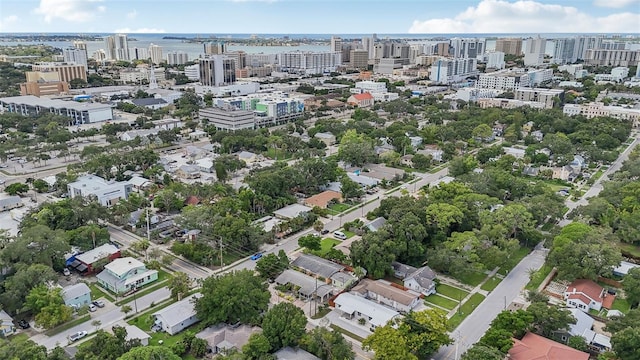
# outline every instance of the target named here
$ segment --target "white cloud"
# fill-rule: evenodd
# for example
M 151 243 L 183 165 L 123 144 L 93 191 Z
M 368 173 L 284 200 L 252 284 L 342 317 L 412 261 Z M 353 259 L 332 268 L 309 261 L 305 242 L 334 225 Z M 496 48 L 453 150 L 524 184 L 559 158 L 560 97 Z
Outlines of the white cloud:
M 17 15 L 10 15 L 0 19 L 0 30 L 5 31 L 6 31 L 8 26 L 17 22 L 18 22 L 19 19 Z
M 637 32 L 640 21 L 640 13 L 619 13 L 601 17 L 595 17 L 580 11 L 574 7 L 550 4 L 544 4 L 534 1 L 521 1 L 511 2 L 500 0 L 482 0 L 477 6 L 468 8 L 452 18 L 431 19 L 423 21 L 415 20 L 409 29 L 409 33 L 542 33 L 615 32 Z
M 134 8 L 134 10 L 126 14 L 126 16 L 127 18 L 132 20 L 136 18 L 137 16 L 137 12 Z
M 640 3 L 640 0 L 594 0 L 593 4 L 600 7 L 617 8 L 622 8 L 631 5 L 635 3 Z
M 140 28 L 136 29 L 126 28 L 120 28 L 122 29 L 118 29 L 114 30 L 114 33 L 122 33 L 126 34 L 139 33 L 163 33 L 167 32 L 163 29 L 149 28 Z
M 77 22 L 86 22 L 92 20 L 99 13 L 106 11 L 106 7 L 97 4 L 103 0 L 40 0 L 40 5 L 33 11 L 37 14 L 43 15 L 45 22 L 49 23 L 58 18 L 68 21 Z

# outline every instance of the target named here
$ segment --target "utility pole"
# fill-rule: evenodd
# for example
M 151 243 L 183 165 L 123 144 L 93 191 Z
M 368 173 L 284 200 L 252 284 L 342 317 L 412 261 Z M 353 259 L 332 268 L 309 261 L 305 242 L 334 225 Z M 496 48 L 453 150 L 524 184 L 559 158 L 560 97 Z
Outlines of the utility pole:
M 149 212 L 149 208 L 146 208 L 146 212 L 147 234 L 147 239 L 150 243 L 150 221 Z
M 220 263 L 221 269 L 220 267 L 220 272 L 222 272 L 224 268 L 223 259 L 223 251 L 222 237 L 219 237 L 219 241 L 220 257 Z

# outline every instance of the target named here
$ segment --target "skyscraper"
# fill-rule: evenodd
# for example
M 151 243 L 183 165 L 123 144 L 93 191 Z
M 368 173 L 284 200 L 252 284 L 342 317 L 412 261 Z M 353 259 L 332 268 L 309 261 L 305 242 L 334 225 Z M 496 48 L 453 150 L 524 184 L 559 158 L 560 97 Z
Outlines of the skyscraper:
M 69 63 L 73 63 L 79 65 L 83 65 L 87 69 L 87 54 L 86 50 L 74 48 L 68 48 L 63 50 L 63 54 L 64 62 Z
M 524 66 L 535 66 L 540 65 L 544 63 L 544 57 L 546 46 L 546 39 L 539 37 L 527 39 L 524 60 Z
M 205 86 L 212 86 L 214 87 L 233 84 L 236 80 L 235 67 L 235 62 L 232 58 L 222 55 L 213 55 L 206 58 L 200 59 L 199 62 L 200 82 Z
M 205 43 L 204 46 L 204 53 L 207 55 L 213 55 L 222 54 L 226 51 L 226 47 L 224 43 L 222 42 L 212 42 L 210 43 Z
M 332 36 L 330 42 L 330 51 L 335 52 L 342 52 L 342 40 L 341 38 L 336 36 Z
M 504 53 L 510 55 L 520 56 L 522 53 L 522 38 L 502 38 L 496 40 L 495 51 L 503 52 Z
M 151 43 L 149 47 L 149 52 L 151 60 L 154 64 L 160 64 L 163 60 L 162 47 L 158 45 Z
M 105 40 L 106 53 L 109 60 L 122 60 L 126 61 L 130 60 L 127 35 L 123 34 L 117 34 L 116 35 L 106 36 Z
M 556 39 L 554 42 L 554 49 L 553 62 L 557 64 L 568 64 L 575 63 L 578 58 L 578 51 L 579 46 L 577 47 L 575 38 L 563 38 L 561 39 Z

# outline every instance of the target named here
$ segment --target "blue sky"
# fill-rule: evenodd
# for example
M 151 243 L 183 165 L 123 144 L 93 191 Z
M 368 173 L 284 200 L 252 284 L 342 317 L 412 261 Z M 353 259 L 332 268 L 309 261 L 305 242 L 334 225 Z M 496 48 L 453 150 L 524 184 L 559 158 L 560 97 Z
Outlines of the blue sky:
M 261 0 L 0 0 L 0 32 L 60 32 L 83 33 L 95 32 L 154 33 L 218 33 L 222 34 L 245 33 L 321 33 L 326 34 L 395 33 L 574 33 L 578 32 L 601 33 L 640 33 L 640 0 L 538 0 L 524 1 L 500 0 Z

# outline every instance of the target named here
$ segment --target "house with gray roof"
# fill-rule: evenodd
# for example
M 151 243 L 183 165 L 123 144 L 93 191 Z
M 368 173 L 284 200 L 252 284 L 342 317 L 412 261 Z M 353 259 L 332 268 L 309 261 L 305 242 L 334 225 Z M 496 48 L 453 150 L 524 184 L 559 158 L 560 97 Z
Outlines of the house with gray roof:
M 149 344 L 149 340 L 151 337 L 150 335 L 136 326 L 134 325 L 127 325 L 129 324 L 125 325 L 125 329 L 127 333 L 125 340 L 127 341 L 136 340 L 136 339 L 141 341 L 140 342 L 143 346 L 147 346 Z
M 186 179 L 191 179 L 198 178 L 201 176 L 200 172 L 201 168 L 196 165 L 181 165 L 176 171 L 176 175 L 181 178 Z
M 302 270 L 307 273 L 314 276 L 318 276 L 327 279 L 336 273 L 342 271 L 345 267 L 336 263 L 330 261 L 314 255 L 308 254 L 302 254 L 291 263 L 291 265 Z
M 384 217 L 379 217 L 365 224 L 364 227 L 365 228 L 372 232 L 376 232 L 377 231 L 385 225 L 387 221 Z
M 388 307 L 362 297 L 346 292 L 341 294 L 334 300 L 336 309 L 345 317 L 349 319 L 364 319 L 371 329 L 386 325 L 390 321 L 397 317 L 401 316 L 400 313 Z
M 390 282 L 382 280 L 376 280 L 364 279 L 351 290 L 354 294 L 387 306 L 395 310 L 402 312 L 410 312 L 420 301 L 420 294 L 413 291 L 407 291 L 393 286 Z
M 76 284 L 67 286 L 62 288 L 62 295 L 65 305 L 75 308 L 79 308 L 84 306 L 88 306 L 91 302 L 91 292 L 89 287 L 84 283 L 78 283 Z
M 413 272 L 404 277 L 403 282 L 405 287 L 420 293 L 426 296 L 436 293 L 436 285 L 434 281 L 436 277 L 435 272 L 427 266 L 425 266 L 417 269 Z
M 274 211 L 274 215 L 278 218 L 287 220 L 292 219 L 310 212 L 312 211 L 312 208 L 299 204 L 292 204 L 282 208 L 278 210 Z
M 8 196 L 10 197 L 1 198 L 0 201 L 0 212 L 6 211 L 23 206 L 22 199 L 18 196 Z
M 140 288 L 158 279 L 158 271 L 147 269 L 144 263 L 132 257 L 126 257 L 113 260 L 110 264 L 105 265 L 104 270 L 97 275 L 97 279 L 99 284 L 106 289 L 116 294 L 120 294 Z
M 199 293 L 196 293 L 152 314 L 155 320 L 153 324 L 163 328 L 161 329 L 171 335 L 175 335 L 183 330 L 199 321 L 195 308 L 195 302 L 203 295 Z
M 294 285 L 297 290 L 295 295 L 303 299 L 310 299 L 314 298 L 321 302 L 327 301 L 333 294 L 333 287 L 313 277 L 291 269 L 286 269 L 275 279 L 275 283 L 279 285 L 285 285 L 289 284 Z
M 285 347 L 274 353 L 277 360 L 319 360 L 321 359 L 312 354 L 300 348 Z
M 248 342 L 250 336 L 255 333 L 261 333 L 262 329 L 256 326 L 242 325 L 236 327 L 225 324 L 219 324 L 219 325 L 207 328 L 199 332 L 195 336 L 206 341 L 208 350 L 213 354 L 223 354 L 235 349 L 236 350 L 241 350 L 244 345 Z
M 3 310 L 0 310 L 0 337 L 6 337 L 15 333 L 15 327 L 13 323 L 13 318 L 7 313 Z

